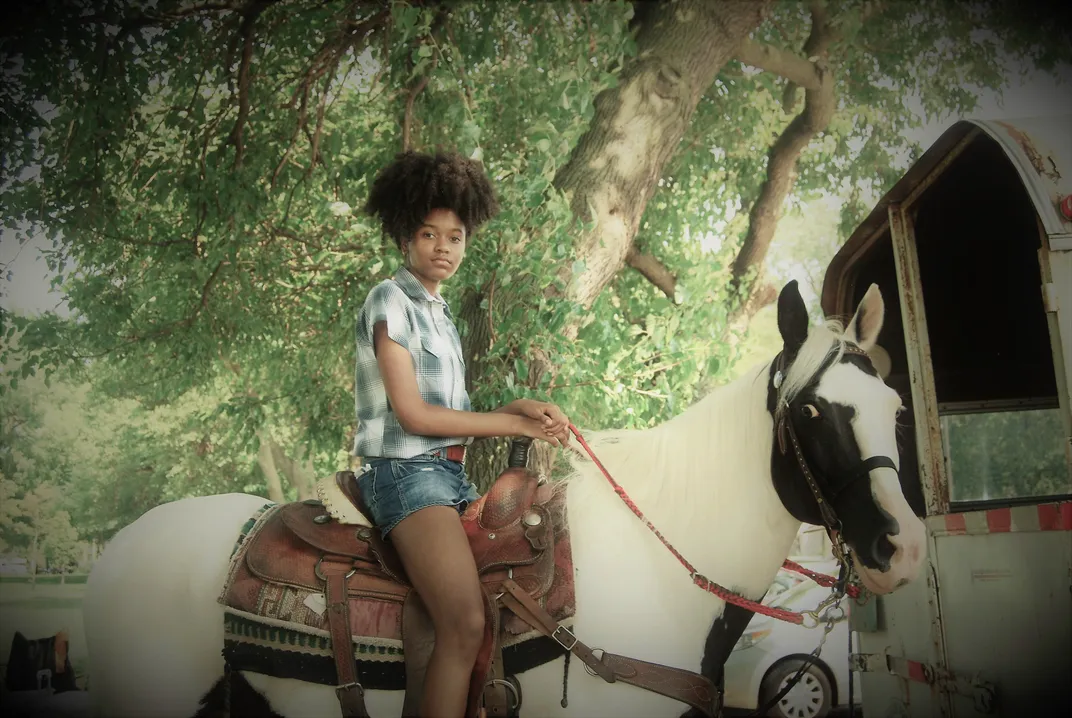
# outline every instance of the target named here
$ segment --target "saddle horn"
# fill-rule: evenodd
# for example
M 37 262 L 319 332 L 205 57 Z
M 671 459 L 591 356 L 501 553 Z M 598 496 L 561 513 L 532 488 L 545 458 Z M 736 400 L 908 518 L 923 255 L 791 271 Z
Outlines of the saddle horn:
M 528 455 L 529 449 L 532 443 L 533 439 L 529 437 L 517 437 L 512 440 L 508 460 L 508 467 L 513 468 L 523 468 L 527 467 Z

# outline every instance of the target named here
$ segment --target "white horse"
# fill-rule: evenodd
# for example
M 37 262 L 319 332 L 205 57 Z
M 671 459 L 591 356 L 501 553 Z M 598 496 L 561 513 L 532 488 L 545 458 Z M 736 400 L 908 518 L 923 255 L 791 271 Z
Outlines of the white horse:
M 785 417 L 821 491 L 835 512 L 861 581 L 875 594 L 886 593 L 915 578 L 925 556 L 925 530 L 900 491 L 895 426 L 901 398 L 877 376 L 866 355 L 881 329 L 884 306 L 876 285 L 869 289 L 845 331 L 833 322 L 811 328 L 794 281 L 779 297 L 778 322 L 784 345 L 779 357 L 714 392 L 668 422 L 648 430 L 600 432 L 586 438 L 601 461 L 663 535 L 709 579 L 756 601 L 765 594 L 803 522 L 822 524 L 816 500 L 791 449 L 781 452 L 775 422 Z M 90 658 L 91 693 L 99 716 L 181 718 L 213 714 L 201 702 L 223 675 L 223 608 L 217 601 L 240 528 L 266 501 L 257 496 L 230 494 L 185 499 L 158 506 L 121 531 L 107 547 L 90 576 L 83 610 Z M 698 672 L 706 649 L 716 675 L 751 614 L 729 622 L 723 600 L 694 586 L 687 572 L 621 500 L 590 460 L 575 456 L 566 496 L 575 570 L 576 609 L 573 632 L 589 647 Z M 580 660 L 568 663 L 568 707 L 562 707 L 564 660 L 559 658 L 519 675 L 523 698 L 522 716 L 678 716 L 686 705 L 622 683 L 609 684 L 586 673 Z M 245 672 L 241 674 L 277 715 L 286 716 L 340 716 L 334 687 Z M 369 690 L 364 698 L 372 718 L 400 716 L 402 692 Z M 893 461 L 865 462 L 876 455 Z

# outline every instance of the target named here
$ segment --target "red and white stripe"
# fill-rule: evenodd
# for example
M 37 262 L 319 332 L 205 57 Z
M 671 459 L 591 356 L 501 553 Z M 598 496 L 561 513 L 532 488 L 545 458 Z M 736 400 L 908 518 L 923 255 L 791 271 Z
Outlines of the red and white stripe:
M 854 654 L 851 659 L 851 670 L 855 672 L 868 672 L 887 673 L 910 680 L 925 683 L 931 683 L 931 677 L 934 673 L 927 664 L 886 653 L 881 654 Z
M 933 535 L 972 535 L 997 533 L 1052 531 L 1072 531 L 1072 501 L 1060 502 L 932 516 L 927 518 L 927 525 Z

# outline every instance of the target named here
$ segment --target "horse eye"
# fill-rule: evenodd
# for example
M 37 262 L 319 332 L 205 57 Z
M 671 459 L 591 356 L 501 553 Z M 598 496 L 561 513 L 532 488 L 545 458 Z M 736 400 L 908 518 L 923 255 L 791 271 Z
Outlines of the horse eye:
M 900 405 L 896 411 L 896 416 L 899 417 L 908 409 L 903 405 Z
M 803 416 L 810 419 L 819 418 L 819 413 L 815 406 L 809 404 L 805 404 L 800 407 L 800 411 Z

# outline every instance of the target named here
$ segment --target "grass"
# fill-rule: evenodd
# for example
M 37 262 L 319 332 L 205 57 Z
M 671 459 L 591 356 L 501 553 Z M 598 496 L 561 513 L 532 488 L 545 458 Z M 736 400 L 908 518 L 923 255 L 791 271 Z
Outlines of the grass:
M 27 575 L 0 575 L 0 585 L 5 584 L 25 584 L 52 585 L 85 584 L 88 579 L 88 574 L 40 574 L 35 576 Z

